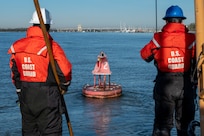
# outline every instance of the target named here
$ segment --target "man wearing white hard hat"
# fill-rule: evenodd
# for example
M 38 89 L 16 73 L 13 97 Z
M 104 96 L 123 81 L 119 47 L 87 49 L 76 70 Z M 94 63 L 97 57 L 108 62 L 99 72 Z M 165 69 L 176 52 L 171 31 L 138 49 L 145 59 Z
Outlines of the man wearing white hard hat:
M 26 33 L 26 37 L 16 41 L 11 46 L 8 52 L 11 56 L 10 60 L 10 64 L 12 80 L 16 88 L 16 92 L 18 95 L 22 117 L 22 136 L 43 136 L 47 135 L 52 136 L 62 136 L 62 118 L 63 108 L 60 99 L 59 89 L 53 74 L 46 45 L 40 25 L 39 18 L 38 20 L 37 12 L 35 11 L 30 22 L 34 26 L 29 27 Z M 59 77 L 61 88 L 66 92 L 71 82 L 72 76 L 72 65 L 65 55 L 65 53 L 58 43 L 53 40 L 50 34 L 47 33 L 52 46 L 53 56 L 55 61 L 56 67 L 57 72 Z M 52 19 L 49 11 L 45 8 L 41 8 L 41 11 L 44 23 L 48 32 L 52 23 Z

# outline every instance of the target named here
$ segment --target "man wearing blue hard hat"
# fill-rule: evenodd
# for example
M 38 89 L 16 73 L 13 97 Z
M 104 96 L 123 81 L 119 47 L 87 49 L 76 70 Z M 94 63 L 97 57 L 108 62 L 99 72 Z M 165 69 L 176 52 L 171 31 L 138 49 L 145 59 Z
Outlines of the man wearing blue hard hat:
M 153 97 L 155 101 L 155 110 L 154 127 L 152 136 L 171 136 L 171 130 L 175 124 L 178 136 L 187 136 L 188 127 L 191 121 L 194 120 L 195 110 L 195 105 L 194 101 L 196 96 L 195 82 L 192 82 L 192 80 L 197 78 L 192 78 L 192 74 L 195 67 L 196 58 L 195 39 L 195 34 L 189 33 L 187 27 L 181 22 L 186 18 L 183 14 L 182 9 L 177 5 L 175 6 L 170 6 L 167 10 L 165 15 L 162 19 L 166 21 L 166 23 L 160 32 L 156 32 L 153 37 L 151 41 L 142 48 L 140 52 L 141 56 L 146 62 L 150 62 L 154 59 L 154 63 L 157 70 L 157 75 L 155 81 L 155 85 L 153 91 Z

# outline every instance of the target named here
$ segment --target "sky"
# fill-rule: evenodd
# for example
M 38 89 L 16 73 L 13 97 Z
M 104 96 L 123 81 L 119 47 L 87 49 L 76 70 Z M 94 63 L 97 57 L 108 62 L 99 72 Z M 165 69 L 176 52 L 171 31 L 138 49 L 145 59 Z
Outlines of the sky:
M 149 28 L 156 27 L 156 17 L 157 19 L 157 26 L 162 27 L 166 23 L 162 19 L 165 15 L 166 9 L 172 5 L 177 5 L 181 7 L 184 14 L 187 18 L 184 22 L 187 25 L 195 22 L 194 4 L 194 0 L 157 0 L 157 11 L 155 7 L 156 0 L 38 0 L 41 8 L 45 8 L 49 10 L 52 16 L 53 21 L 52 28 L 76 28 L 79 24 L 85 28 L 117 28 L 121 26 L 132 27 L 136 28 L 139 27 L 144 27 Z M 29 22 L 35 9 L 34 0 L 3 0 L 0 5 L 0 28 L 24 28 L 30 26 Z

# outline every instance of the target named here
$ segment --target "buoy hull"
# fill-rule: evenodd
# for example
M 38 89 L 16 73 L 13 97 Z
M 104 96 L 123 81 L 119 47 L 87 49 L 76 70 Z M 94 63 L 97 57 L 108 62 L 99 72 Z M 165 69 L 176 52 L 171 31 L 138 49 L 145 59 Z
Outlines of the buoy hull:
M 98 98 L 108 98 L 117 97 L 121 96 L 122 92 L 122 88 L 121 85 L 116 84 L 112 83 L 109 86 L 108 84 L 104 86 L 105 85 L 88 85 L 88 84 L 83 87 L 82 94 L 87 97 Z

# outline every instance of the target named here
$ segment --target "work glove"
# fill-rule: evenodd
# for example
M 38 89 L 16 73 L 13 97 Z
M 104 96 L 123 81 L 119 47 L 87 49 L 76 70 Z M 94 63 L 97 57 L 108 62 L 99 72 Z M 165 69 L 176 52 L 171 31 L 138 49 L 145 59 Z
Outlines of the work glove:
M 65 83 L 60 83 L 61 92 L 62 96 L 64 94 L 68 91 L 68 86 L 70 86 L 71 82 L 72 81 L 69 81 Z
M 16 103 L 20 106 L 21 93 L 21 89 L 16 89 L 17 97 L 18 95 L 18 100 L 16 100 Z

